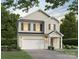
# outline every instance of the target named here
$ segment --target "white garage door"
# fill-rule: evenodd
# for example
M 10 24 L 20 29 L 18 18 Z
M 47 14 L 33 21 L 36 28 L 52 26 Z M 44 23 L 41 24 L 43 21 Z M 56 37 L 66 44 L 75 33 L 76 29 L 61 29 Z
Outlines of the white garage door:
M 33 40 L 35 39 L 31 40 L 22 40 L 22 49 L 44 49 L 44 40 L 38 40 L 40 39 L 36 40 L 37 39 Z

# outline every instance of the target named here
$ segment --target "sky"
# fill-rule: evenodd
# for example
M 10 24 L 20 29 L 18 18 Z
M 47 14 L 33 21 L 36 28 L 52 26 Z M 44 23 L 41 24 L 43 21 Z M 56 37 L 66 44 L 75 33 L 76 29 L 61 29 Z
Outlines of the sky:
M 64 15 L 69 12 L 67 9 L 70 4 L 71 4 L 73 0 L 70 0 L 70 1 L 66 3 L 62 6 L 54 9 L 50 9 L 46 11 L 45 12 L 51 16 L 52 16 L 58 19 L 58 20 L 62 20 L 60 19 L 64 18 Z M 38 9 L 40 9 L 44 10 L 45 8 L 45 4 L 46 6 L 45 0 L 39 0 L 39 7 L 35 7 L 35 6 L 30 9 L 29 9 L 28 13 L 21 11 L 23 10 L 16 9 L 15 11 L 11 9 L 13 8 L 8 9 L 13 13 L 18 14 L 20 14 L 20 17 L 26 16 L 28 14 L 33 12 Z M 3 1 L 4 0 L 2 0 L 2 1 Z

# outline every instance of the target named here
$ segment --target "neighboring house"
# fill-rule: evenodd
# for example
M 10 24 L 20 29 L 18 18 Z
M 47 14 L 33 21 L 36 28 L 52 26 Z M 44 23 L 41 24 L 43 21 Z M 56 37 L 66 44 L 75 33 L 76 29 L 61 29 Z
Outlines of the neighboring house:
M 62 49 L 62 40 L 63 34 L 60 33 L 60 24 L 58 20 L 53 17 L 51 17 L 43 11 L 39 9 L 39 10 L 36 11 L 18 20 L 18 33 L 17 34 L 19 47 L 22 49 L 47 49 L 49 45 L 50 46 L 53 46 L 55 50 L 56 49 Z

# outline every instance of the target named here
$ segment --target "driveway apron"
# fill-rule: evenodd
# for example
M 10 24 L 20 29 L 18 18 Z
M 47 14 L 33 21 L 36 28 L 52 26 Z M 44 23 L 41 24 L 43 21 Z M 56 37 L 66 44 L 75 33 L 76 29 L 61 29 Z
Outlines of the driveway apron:
M 32 57 L 34 59 L 78 59 L 78 57 L 73 56 L 69 55 L 61 54 L 59 52 L 48 50 L 26 50 Z

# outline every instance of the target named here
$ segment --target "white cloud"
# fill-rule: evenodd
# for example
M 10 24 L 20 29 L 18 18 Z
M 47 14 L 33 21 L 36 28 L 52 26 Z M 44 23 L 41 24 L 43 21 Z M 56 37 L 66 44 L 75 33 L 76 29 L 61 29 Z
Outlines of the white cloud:
M 68 11 L 67 10 L 68 6 L 70 3 L 71 2 L 65 4 L 65 5 L 58 8 L 47 10 L 46 13 L 47 13 L 52 16 L 53 16 L 58 19 L 60 20 L 60 19 L 64 17 L 64 16 Z M 30 13 L 31 13 L 40 8 L 40 9 L 44 10 L 45 8 L 45 4 L 46 6 L 45 0 L 39 0 L 40 4 L 39 2 L 39 7 L 35 7 L 35 5 L 33 8 L 29 9 L 28 13 L 24 12 L 23 11 L 18 9 L 14 11 L 13 11 L 10 9 L 12 13 L 19 14 L 20 14 L 20 17 L 22 17 Z
M 53 16 L 59 20 L 60 20 L 65 17 L 63 16 L 68 13 L 70 12 L 68 11 L 67 11 L 60 13 L 61 12 L 57 13 L 57 12 L 52 14 L 51 16 Z
M 38 7 L 34 7 L 28 10 L 30 11 L 27 12 L 23 12 L 21 8 L 21 10 L 17 9 L 16 10 L 16 11 L 11 12 L 13 13 L 21 15 L 19 16 L 22 17 L 28 14 L 33 12 L 38 9 Z

